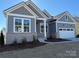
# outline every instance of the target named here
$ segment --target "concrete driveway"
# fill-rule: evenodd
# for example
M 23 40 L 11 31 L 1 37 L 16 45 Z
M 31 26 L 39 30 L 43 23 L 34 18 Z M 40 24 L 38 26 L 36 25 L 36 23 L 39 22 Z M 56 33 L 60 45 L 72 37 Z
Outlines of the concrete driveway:
M 78 42 L 74 41 L 76 42 L 69 42 L 63 43 L 51 44 L 47 44 L 44 46 L 39 47 L 31 49 L 27 49 L 14 51 L 1 52 L 0 55 L 1 58 L 7 58 L 5 57 L 12 58 L 53 58 L 54 57 L 55 58 L 60 57 L 58 58 L 63 57 L 79 57 L 79 40 Z

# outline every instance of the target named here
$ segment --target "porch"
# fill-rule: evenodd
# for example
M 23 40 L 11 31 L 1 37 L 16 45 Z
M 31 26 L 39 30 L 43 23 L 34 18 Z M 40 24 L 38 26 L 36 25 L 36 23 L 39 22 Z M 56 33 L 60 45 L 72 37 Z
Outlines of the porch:
M 46 19 L 38 19 L 38 17 L 35 21 L 35 32 L 37 33 L 37 37 L 40 38 L 46 38 L 47 37 L 46 26 Z

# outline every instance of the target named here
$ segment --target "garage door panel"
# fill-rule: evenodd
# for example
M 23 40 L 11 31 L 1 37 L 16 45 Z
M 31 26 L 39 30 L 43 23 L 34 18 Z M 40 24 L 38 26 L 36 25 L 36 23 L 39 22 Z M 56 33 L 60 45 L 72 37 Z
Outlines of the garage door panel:
M 74 31 L 59 31 L 59 34 L 60 38 L 71 38 L 75 37 L 75 35 Z

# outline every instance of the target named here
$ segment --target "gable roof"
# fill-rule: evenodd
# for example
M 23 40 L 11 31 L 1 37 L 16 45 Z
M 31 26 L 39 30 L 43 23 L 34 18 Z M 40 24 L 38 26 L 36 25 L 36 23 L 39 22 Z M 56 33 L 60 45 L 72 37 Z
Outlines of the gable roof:
M 65 15 L 67 15 L 71 17 L 74 22 L 75 22 L 75 20 L 71 14 L 67 11 L 66 11 L 64 12 L 63 12 L 60 14 L 54 17 L 54 18 L 58 20 L 64 16 Z
M 19 3 L 6 9 L 2 12 L 4 12 L 5 15 L 6 13 L 7 12 L 13 8 L 17 6 L 19 6 L 23 4 L 24 2 L 23 1 Z
M 28 9 L 28 11 L 32 14 L 37 17 L 37 15 L 27 6 L 25 2 L 21 2 L 5 10 L 4 11 L 5 16 L 6 14 L 11 12 L 23 6 L 24 7 L 27 9 Z
M 28 0 L 26 3 L 28 7 L 30 7 L 36 14 L 40 14 L 42 16 L 48 18 L 41 10 L 41 9 L 36 6 L 31 0 Z M 34 8 L 35 10 L 36 11 L 33 10 Z
M 51 18 L 51 16 L 45 8 L 42 12 L 49 18 Z
M 9 12 L 15 8 L 16 9 L 17 9 L 22 5 L 24 5 L 31 9 L 31 11 L 33 11 L 35 15 L 39 15 L 43 17 L 48 18 L 36 5 L 30 0 L 29 0 L 25 2 L 21 2 L 5 10 L 4 9 L 4 13 L 5 15 L 8 11 Z M 32 8 L 35 10 L 34 12 L 32 9 Z M 29 6 L 30 4 L 31 8 Z

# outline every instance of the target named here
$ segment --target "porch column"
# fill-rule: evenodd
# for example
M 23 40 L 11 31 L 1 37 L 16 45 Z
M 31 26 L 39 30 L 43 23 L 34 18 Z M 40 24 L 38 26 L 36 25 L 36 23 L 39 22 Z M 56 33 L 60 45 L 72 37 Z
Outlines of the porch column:
M 44 35 L 46 38 L 46 20 L 44 20 Z
M 35 19 L 35 33 L 36 31 L 36 17 L 34 17 Z

